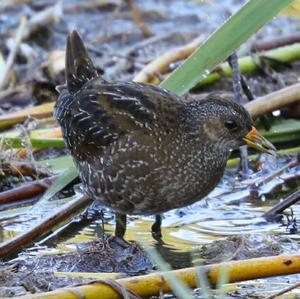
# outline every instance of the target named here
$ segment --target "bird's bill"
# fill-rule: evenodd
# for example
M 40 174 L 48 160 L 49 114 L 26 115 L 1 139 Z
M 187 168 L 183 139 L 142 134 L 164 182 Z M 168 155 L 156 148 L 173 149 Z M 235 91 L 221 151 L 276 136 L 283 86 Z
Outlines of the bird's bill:
M 255 127 L 252 127 L 251 131 L 245 136 L 244 140 L 247 144 L 248 146 L 256 149 L 264 153 L 268 153 L 269 154 L 274 155 L 276 151 L 276 149 L 273 144 L 269 142 L 269 141 L 259 134 Z

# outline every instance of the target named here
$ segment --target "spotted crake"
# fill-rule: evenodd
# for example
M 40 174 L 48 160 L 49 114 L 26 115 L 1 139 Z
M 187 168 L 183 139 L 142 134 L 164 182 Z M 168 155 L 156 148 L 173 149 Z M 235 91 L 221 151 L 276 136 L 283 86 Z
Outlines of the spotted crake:
M 186 100 L 167 90 L 151 85 L 132 82 L 107 82 L 97 72 L 78 33 L 74 31 L 68 36 L 66 55 L 66 85 L 62 88 L 55 107 L 55 116 L 62 128 L 64 139 L 78 168 L 85 192 L 94 199 L 117 212 L 116 236 L 123 237 L 126 229 L 126 214 L 156 215 L 156 220 L 151 230 L 160 236 L 161 219 L 160 214 L 169 210 L 186 206 L 198 201 L 210 192 L 220 180 L 231 151 L 246 143 L 262 151 L 271 152 L 274 148 L 270 143 L 260 136 L 252 125 L 251 117 L 243 106 L 227 99 L 212 94 L 201 100 Z

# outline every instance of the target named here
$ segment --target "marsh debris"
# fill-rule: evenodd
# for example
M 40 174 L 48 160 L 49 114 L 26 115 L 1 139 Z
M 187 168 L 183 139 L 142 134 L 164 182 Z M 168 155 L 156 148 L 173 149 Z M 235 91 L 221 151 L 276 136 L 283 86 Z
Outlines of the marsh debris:
M 98 273 L 102 272 L 113 273 L 118 273 L 122 276 L 131 276 L 149 273 L 154 267 L 146 255 L 136 243 L 131 243 L 125 244 L 114 237 L 105 235 L 104 237 L 88 243 L 75 243 L 76 251 L 53 254 L 33 255 L 32 252 L 27 251 L 15 259 L 0 266 L 0 296 L 4 291 L 6 296 L 10 295 L 10 288 L 12 294 L 23 291 L 33 293 L 53 290 L 57 288 L 73 284 L 82 283 L 92 281 L 92 279 L 57 277 L 54 272 L 81 272 Z
M 209 244 L 202 246 L 195 254 L 196 257 L 201 259 L 205 264 L 217 263 L 232 260 L 239 260 L 278 255 L 284 253 L 295 253 L 299 251 L 299 244 L 291 239 L 282 236 L 271 234 L 256 234 L 251 234 L 239 235 L 231 236 L 222 240 L 217 240 Z

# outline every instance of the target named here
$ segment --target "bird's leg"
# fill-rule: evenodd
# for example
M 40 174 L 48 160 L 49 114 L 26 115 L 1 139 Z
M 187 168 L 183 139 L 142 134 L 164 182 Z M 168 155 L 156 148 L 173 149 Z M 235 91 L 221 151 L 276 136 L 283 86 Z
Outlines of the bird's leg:
M 124 236 L 126 231 L 127 218 L 126 214 L 124 214 L 116 213 L 116 219 L 115 236 L 122 239 L 123 239 Z
M 161 238 L 162 234 L 161 232 L 161 228 L 162 218 L 160 214 L 156 215 L 155 216 L 155 221 L 152 226 L 152 228 L 151 226 L 152 235 L 157 238 Z

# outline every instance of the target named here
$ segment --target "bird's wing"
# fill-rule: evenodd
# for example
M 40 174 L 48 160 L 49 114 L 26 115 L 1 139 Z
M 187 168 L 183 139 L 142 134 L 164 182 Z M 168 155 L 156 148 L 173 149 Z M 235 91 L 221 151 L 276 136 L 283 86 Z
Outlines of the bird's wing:
M 97 146 L 106 146 L 124 136 L 133 136 L 137 139 L 141 139 L 151 141 L 155 135 L 167 136 L 173 130 L 178 129 L 178 118 L 182 104 L 177 96 L 157 87 L 148 84 L 128 83 L 106 83 L 101 80 L 92 80 L 82 88 L 82 89 L 76 96 L 77 105 L 72 118 L 72 126 L 78 135 L 82 136 L 85 144 L 93 144 Z

